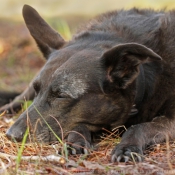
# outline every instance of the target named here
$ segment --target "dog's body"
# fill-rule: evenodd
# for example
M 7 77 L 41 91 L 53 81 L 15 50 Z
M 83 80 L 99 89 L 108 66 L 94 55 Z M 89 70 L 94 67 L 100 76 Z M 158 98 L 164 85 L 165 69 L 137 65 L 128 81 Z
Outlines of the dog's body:
M 28 114 L 33 127 L 37 123 L 35 134 L 38 139 L 48 142 L 56 140 L 55 136 L 50 131 L 40 115 L 41 114 L 57 134 L 61 137 L 61 130 L 54 118 L 55 117 L 62 127 L 64 132 L 74 130 L 78 131 L 85 136 L 86 140 L 75 133 L 68 134 L 68 141 L 77 145 L 89 147 L 91 140 L 91 134 L 102 129 L 102 127 L 113 128 L 124 124 L 130 128 L 122 135 L 121 143 L 116 146 L 112 153 L 112 161 L 127 161 L 131 156 L 131 152 L 143 154 L 143 151 L 147 145 L 164 141 L 167 135 L 171 138 L 175 138 L 175 57 L 175 52 L 174 48 L 175 42 L 175 11 L 168 13 L 134 9 L 127 11 L 118 11 L 105 14 L 93 20 L 75 36 L 70 42 L 66 43 L 59 34 L 49 27 L 46 23 L 32 7 L 25 6 L 23 10 L 23 15 L 27 26 L 43 54 L 48 60 L 34 81 L 33 86 L 35 90 L 36 96 L 33 103 L 28 110 Z M 21 140 L 26 129 L 27 125 L 27 115 L 25 111 L 7 132 L 9 138 L 13 137 L 17 140 Z M 75 146 L 78 153 L 83 151 Z M 40 117 L 41 122 L 37 122 Z

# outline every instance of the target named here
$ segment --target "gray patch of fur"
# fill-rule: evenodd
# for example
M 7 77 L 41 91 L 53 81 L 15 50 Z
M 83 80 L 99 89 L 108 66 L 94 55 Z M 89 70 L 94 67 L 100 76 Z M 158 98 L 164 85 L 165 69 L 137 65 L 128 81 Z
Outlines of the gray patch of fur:
M 71 97 L 72 98 L 76 99 L 77 98 L 85 93 L 88 87 L 87 86 L 87 85 L 83 79 L 82 79 L 78 77 L 82 77 L 81 75 L 77 74 L 67 73 L 66 71 L 62 71 L 61 74 L 62 78 L 61 76 L 61 80 L 63 81 L 59 82 L 59 87 L 60 93 L 65 94 Z M 53 76 L 58 75 L 58 70 L 56 70 Z

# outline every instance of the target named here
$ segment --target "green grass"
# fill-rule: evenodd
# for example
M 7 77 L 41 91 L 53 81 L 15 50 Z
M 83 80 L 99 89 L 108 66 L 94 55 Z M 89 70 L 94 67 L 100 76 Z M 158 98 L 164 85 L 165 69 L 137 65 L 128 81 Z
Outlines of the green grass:
M 59 19 L 56 20 L 52 18 L 53 19 L 51 19 L 48 21 L 51 26 L 57 31 L 58 31 L 61 36 L 66 40 L 70 40 L 72 36 L 70 28 L 68 24 L 65 20 Z
M 25 147 L 25 142 L 26 144 L 27 137 L 29 133 L 29 127 L 27 127 L 27 128 L 24 135 L 21 145 L 21 146 L 18 151 L 16 162 L 16 171 L 17 173 L 20 164 L 23 151 Z

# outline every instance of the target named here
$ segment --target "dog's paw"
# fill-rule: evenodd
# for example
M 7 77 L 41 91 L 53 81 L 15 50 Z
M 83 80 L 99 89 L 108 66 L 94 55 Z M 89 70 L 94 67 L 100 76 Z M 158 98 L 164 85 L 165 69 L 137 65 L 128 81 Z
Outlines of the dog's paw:
M 86 141 L 78 141 L 80 142 L 76 142 L 69 144 L 69 147 L 71 148 L 68 149 L 69 153 L 73 155 L 78 154 L 89 154 L 90 147 L 90 143 Z
M 91 146 L 91 134 L 87 127 L 84 125 L 79 125 L 75 127 L 72 131 L 72 132 L 69 133 L 67 139 L 69 146 L 70 146 L 69 151 L 70 154 L 88 154 L 89 150 Z
M 142 149 L 135 145 L 126 145 L 118 144 L 114 149 L 112 152 L 111 161 L 114 162 L 126 162 L 131 161 L 142 162 L 143 160 L 143 153 Z

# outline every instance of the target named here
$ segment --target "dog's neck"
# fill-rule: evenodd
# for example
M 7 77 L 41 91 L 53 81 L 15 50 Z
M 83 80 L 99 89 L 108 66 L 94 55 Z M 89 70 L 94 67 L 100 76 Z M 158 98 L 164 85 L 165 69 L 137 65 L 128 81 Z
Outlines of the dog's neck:
M 139 109 L 145 93 L 145 73 L 142 65 L 139 66 L 140 72 L 137 79 L 136 80 L 136 93 L 133 106 L 132 107 L 131 111 L 129 115 L 134 115 L 138 113 L 138 109 Z

